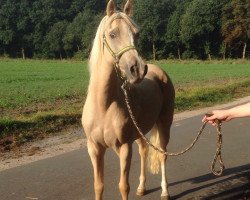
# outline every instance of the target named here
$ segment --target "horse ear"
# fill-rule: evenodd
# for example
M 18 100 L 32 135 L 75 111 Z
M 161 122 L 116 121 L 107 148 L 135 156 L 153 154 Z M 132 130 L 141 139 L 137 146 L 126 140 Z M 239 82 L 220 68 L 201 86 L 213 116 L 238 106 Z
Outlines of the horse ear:
M 129 16 L 133 15 L 132 14 L 132 0 L 127 0 L 127 1 L 124 7 L 124 13 L 125 13 Z
M 106 11 L 108 16 L 110 16 L 115 12 L 116 8 L 116 6 L 113 0 L 110 0 L 107 5 L 107 10 Z

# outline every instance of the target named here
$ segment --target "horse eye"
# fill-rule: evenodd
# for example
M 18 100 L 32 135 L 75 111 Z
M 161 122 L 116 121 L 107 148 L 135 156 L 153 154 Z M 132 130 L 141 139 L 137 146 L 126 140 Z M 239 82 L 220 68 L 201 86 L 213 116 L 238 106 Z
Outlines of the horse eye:
M 116 36 L 116 34 L 114 33 L 110 33 L 109 35 L 113 40 Z

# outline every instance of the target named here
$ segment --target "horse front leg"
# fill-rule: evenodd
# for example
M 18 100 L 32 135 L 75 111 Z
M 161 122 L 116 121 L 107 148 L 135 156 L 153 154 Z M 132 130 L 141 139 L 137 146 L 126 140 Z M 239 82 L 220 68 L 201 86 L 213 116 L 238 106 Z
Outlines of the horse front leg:
M 121 195 L 123 200 L 127 200 L 128 199 L 128 195 L 130 190 L 129 181 L 129 174 L 131 162 L 132 154 L 132 144 L 130 144 L 126 143 L 121 146 L 119 151 L 120 165 L 120 178 L 119 187 Z
M 102 147 L 88 140 L 87 144 L 88 150 L 89 155 L 91 159 L 94 171 L 94 182 L 95 196 L 95 200 L 102 200 L 102 196 L 104 188 L 104 160 L 105 148 Z
M 143 196 L 145 193 L 146 189 L 145 185 L 146 179 L 146 175 L 145 170 L 147 154 L 148 150 L 146 142 L 141 138 L 140 138 L 136 140 L 137 145 L 138 143 L 140 157 L 141 159 L 141 171 L 139 179 L 139 185 L 137 189 L 136 195 L 141 196 Z

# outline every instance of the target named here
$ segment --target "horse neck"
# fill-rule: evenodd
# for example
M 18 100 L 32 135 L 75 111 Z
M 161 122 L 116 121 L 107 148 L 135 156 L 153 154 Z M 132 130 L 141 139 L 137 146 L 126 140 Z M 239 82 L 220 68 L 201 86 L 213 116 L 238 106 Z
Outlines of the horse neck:
M 120 83 L 117 77 L 116 73 L 112 64 L 105 62 L 103 62 L 99 65 L 95 66 L 91 69 L 91 73 L 89 89 L 89 93 L 93 101 L 99 106 L 103 109 L 105 110 L 110 106 L 112 102 L 116 101 L 119 99 L 116 97 L 120 96 L 119 94 L 121 91 L 119 87 Z

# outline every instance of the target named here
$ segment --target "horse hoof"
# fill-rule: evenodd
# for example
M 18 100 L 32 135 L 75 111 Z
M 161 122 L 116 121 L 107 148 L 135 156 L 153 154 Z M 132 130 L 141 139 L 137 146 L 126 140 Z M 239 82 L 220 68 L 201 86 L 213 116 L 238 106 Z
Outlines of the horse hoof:
M 145 189 L 137 189 L 136 195 L 139 196 L 144 196 L 146 191 Z
M 170 197 L 168 196 L 161 196 L 161 200 L 170 200 Z

